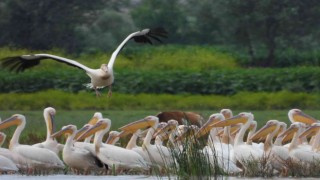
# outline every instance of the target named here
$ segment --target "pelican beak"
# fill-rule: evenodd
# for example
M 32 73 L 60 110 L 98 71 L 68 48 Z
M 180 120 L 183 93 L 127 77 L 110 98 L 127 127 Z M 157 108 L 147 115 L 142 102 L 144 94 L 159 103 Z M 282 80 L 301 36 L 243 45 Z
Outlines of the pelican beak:
M 73 133 L 72 129 L 68 128 L 70 127 L 65 127 L 67 128 L 64 128 L 57 132 L 51 135 L 51 138 L 54 138 L 62 135 L 63 134 L 72 134 Z
M 144 118 L 145 119 L 138 120 L 134 122 L 128 124 L 124 126 L 119 128 L 121 131 L 125 131 L 133 133 L 137 130 L 140 129 L 151 126 L 151 127 L 155 125 L 155 122 L 153 121 L 148 121 L 148 119 Z
M 217 123 L 221 122 L 221 120 L 217 118 L 213 117 L 211 118 L 200 128 L 196 134 L 197 139 L 198 138 L 204 135 L 208 134 L 213 127 L 212 125 Z
M 114 140 L 118 137 L 120 136 L 110 135 L 109 135 L 105 143 L 108 144 L 112 144 Z
M 156 130 L 156 133 L 154 133 L 153 138 L 154 138 L 158 135 L 168 135 L 168 132 L 173 129 L 174 129 L 175 126 L 173 124 L 169 124 L 165 126 Z
M 298 128 L 292 126 L 288 128 L 285 132 L 281 133 L 278 137 L 284 137 L 282 141 L 282 143 L 290 141 L 293 137 L 294 135 L 298 130 Z
M 100 130 L 102 130 L 108 127 L 108 125 L 107 124 L 103 124 L 98 122 L 93 126 L 91 127 L 77 138 L 77 141 L 82 140 L 91 135 L 95 133 Z
M 84 132 L 88 130 L 91 126 L 86 125 L 81 128 L 82 129 L 77 130 L 76 134 L 74 138 L 74 140 L 77 140 Z
M 308 138 L 315 134 L 319 131 L 320 127 L 320 126 L 312 126 L 310 127 L 303 132 L 299 137 L 299 138 L 306 137 Z
M 247 118 L 240 115 L 235 115 L 237 116 L 234 116 L 230 118 L 216 123 L 210 126 L 215 127 L 222 127 L 229 126 L 241 123 L 246 123 L 248 119 Z
M 293 117 L 294 121 L 299 122 L 300 122 L 311 125 L 312 124 L 318 122 L 316 119 L 306 114 L 301 111 L 301 112 L 293 114 Z
M 47 118 L 49 121 L 48 125 L 49 127 L 49 131 L 51 135 L 55 132 L 54 118 L 55 118 L 54 114 L 49 113 L 49 116 Z
M 276 124 L 272 123 L 274 124 L 269 123 L 271 124 L 267 124 L 256 132 L 256 133 L 249 138 L 253 141 L 261 140 L 259 139 L 266 137 L 269 133 L 273 132 L 276 128 L 277 127 Z
M 121 138 L 122 137 L 124 137 L 128 135 L 129 133 L 130 135 L 130 132 L 122 131 L 121 131 L 118 136 Z
M 95 125 L 99 119 L 97 117 L 93 117 L 89 120 L 88 124 L 93 125 Z
M 18 125 L 17 126 L 21 124 L 21 122 L 18 118 L 18 116 L 14 115 L 13 116 L 5 120 L 0 123 L 0 129 L 4 129 L 10 127 L 14 125 Z

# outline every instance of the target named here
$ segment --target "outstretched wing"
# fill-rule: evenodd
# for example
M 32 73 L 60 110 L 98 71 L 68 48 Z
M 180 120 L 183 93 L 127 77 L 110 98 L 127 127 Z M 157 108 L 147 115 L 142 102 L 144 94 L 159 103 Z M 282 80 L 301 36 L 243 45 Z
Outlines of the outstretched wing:
M 147 43 L 152 44 L 151 38 L 159 42 L 161 42 L 163 41 L 159 38 L 167 38 L 167 32 L 164 28 L 160 27 L 157 28 L 149 29 L 144 29 L 149 31 L 145 34 L 138 36 L 134 36 L 133 38 L 135 42 L 142 43 Z M 142 31 L 144 31 L 143 29 Z
M 61 57 L 49 54 L 33 54 L 31 55 L 25 55 L 9 57 L 4 58 L 0 60 L 1 66 L 3 68 L 7 69 L 11 71 L 20 72 L 22 72 L 27 69 L 31 68 L 41 63 L 40 62 L 40 61 L 46 59 L 50 59 L 54 60 L 58 62 L 64 63 L 70 66 L 76 67 L 78 68 L 87 71 L 91 69 L 87 67 L 80 63 L 76 61 Z

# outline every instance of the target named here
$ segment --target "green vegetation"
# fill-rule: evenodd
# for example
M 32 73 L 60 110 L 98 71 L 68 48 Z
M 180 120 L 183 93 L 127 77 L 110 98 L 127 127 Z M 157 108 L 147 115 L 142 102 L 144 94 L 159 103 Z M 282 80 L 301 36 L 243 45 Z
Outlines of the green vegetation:
M 51 106 L 65 110 L 150 110 L 156 110 L 161 111 L 177 109 L 192 109 L 196 110 L 229 108 L 234 109 L 263 110 L 298 108 L 303 109 L 320 109 L 320 94 L 296 93 L 283 91 L 272 93 L 266 93 L 241 92 L 231 96 L 211 95 L 189 95 L 153 94 L 123 94 L 114 92 L 111 98 L 107 98 L 107 93 L 104 93 L 102 97 L 99 98 L 95 97 L 95 92 L 81 92 L 74 94 L 67 92 L 51 90 L 34 93 L 16 93 L 0 94 L 0 98 L 4 103 L 0 103 L 0 109 L 5 110 L 38 110 L 47 106 Z

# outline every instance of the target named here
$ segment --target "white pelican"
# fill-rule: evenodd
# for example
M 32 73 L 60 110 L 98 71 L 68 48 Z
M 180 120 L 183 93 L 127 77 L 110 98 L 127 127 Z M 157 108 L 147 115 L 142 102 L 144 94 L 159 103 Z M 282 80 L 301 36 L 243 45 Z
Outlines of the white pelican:
M 302 133 L 300 133 L 302 134 L 298 137 L 301 138 L 305 136 L 315 135 L 312 137 L 314 137 L 312 143 L 310 139 L 310 143 L 312 144 L 310 144 L 312 147 L 312 151 L 314 151 L 318 153 L 319 153 L 320 135 L 320 123 L 313 123 L 311 126 Z
M 251 161 L 259 161 L 262 157 L 263 153 L 259 151 L 256 149 L 251 145 L 246 144 L 243 139 L 245 133 L 250 126 L 254 118 L 253 114 L 251 113 L 250 113 L 243 112 L 238 115 L 225 120 L 223 120 L 219 122 L 212 125 L 214 127 L 221 127 L 233 125 L 233 124 L 244 123 L 235 138 L 234 143 L 233 150 L 234 154 L 234 158 L 240 162 L 246 170 L 246 165 Z
M 207 122 L 201 127 L 196 135 L 196 137 L 200 137 L 200 136 L 205 134 L 208 130 L 210 131 L 208 141 L 208 145 L 203 148 L 203 152 L 209 156 L 210 163 L 214 166 L 217 164 L 218 166 L 224 170 L 224 172 L 229 173 L 238 173 L 242 171 L 241 169 L 237 167 L 235 162 L 232 157 L 233 155 L 233 147 L 231 144 L 227 143 L 221 142 L 217 135 L 218 135 L 218 129 L 213 127 L 212 125 L 221 121 L 225 120 L 224 116 L 220 113 L 211 114 Z
M 2 171 L 16 171 L 19 169 L 14 161 L 15 160 L 10 158 L 14 158 L 12 156 L 12 154 L 9 150 L 2 148 L 0 148 L 0 173 Z M 0 147 L 1 147 L 4 142 L 6 135 L 4 133 L 0 132 Z
M 269 120 L 262 128 L 250 137 L 250 139 L 254 141 L 266 136 L 266 139 L 264 145 L 264 155 L 267 161 L 267 166 L 272 165 L 272 167 L 276 169 L 281 172 L 282 175 L 287 175 L 288 167 L 287 169 L 286 164 L 290 158 L 288 148 L 285 147 L 281 145 L 277 145 L 273 143 L 273 139 L 275 135 L 279 132 L 280 126 L 280 122 L 277 120 Z
M 46 107 L 48 108 L 45 108 L 43 113 L 46 124 L 47 130 L 46 140 L 44 142 L 35 144 L 33 146 L 41 148 L 45 148 L 50 150 L 56 153 L 57 155 L 63 149 L 63 145 L 58 143 L 55 139 L 51 137 L 55 130 L 54 118 L 56 113 L 56 111 L 55 109 L 51 107 Z
M 133 133 L 126 147 L 126 149 L 132 149 L 138 147 L 137 144 L 137 140 L 140 136 L 141 132 L 142 133 L 141 129 L 137 129 L 136 132 Z M 123 133 L 126 131 L 122 131 Z
M 280 136 L 284 136 L 289 133 L 294 133 L 294 135 L 289 146 L 289 154 L 293 161 L 293 162 L 298 163 L 304 163 L 309 164 L 320 160 L 320 154 L 313 151 L 312 152 L 311 146 L 305 144 L 301 144 L 301 139 L 298 137 L 304 132 L 306 124 L 298 122 L 295 122 L 290 125 L 290 126 L 285 132 L 280 135 Z
M 51 135 L 54 138 L 63 134 L 67 135 L 67 139 L 62 153 L 63 161 L 71 168 L 78 171 L 80 170 L 84 171 L 84 174 L 89 174 L 87 173 L 91 170 L 96 170 L 100 169 L 101 171 L 104 166 L 97 158 L 95 155 L 94 155 L 89 151 L 83 148 L 81 148 L 73 147 L 74 139 L 76 135 L 77 131 L 77 127 L 74 125 L 69 125 L 68 126 L 64 126 L 61 130 Z
M 168 148 L 164 146 L 160 145 L 154 145 L 150 143 L 156 130 L 158 126 L 159 121 L 158 117 L 154 116 L 148 116 L 143 119 L 133 122 L 124 126 L 118 129 L 125 131 L 134 132 L 138 129 L 149 127 L 147 134 L 143 141 L 142 147 L 138 147 L 132 148 L 132 150 L 140 154 L 149 165 L 157 165 L 161 167 L 164 167 L 172 164 L 173 162 L 172 157 L 170 152 Z
M 111 126 L 111 121 L 112 120 L 104 118 L 106 119 L 101 119 L 94 125 L 79 137 L 78 139 L 82 139 L 94 133 L 96 133 L 94 138 L 94 142 L 93 146 L 90 147 L 86 146 L 86 148 L 90 148 L 90 152 L 93 148 L 98 158 L 104 163 L 108 165 L 108 167 L 112 167 L 115 166 L 115 169 L 118 170 L 121 168 L 126 169 L 130 169 L 134 168 L 146 170 L 148 169 L 148 167 L 146 163 L 142 157 L 137 153 L 131 150 L 126 149 L 116 146 L 108 144 L 103 144 L 102 141 L 103 136 L 108 132 Z
M 4 68 L 7 68 L 12 71 L 21 72 L 27 69 L 35 66 L 39 64 L 41 60 L 50 59 L 84 70 L 91 79 L 91 83 L 86 86 L 93 89 L 96 91 L 97 96 L 100 95 L 98 88 L 109 87 L 109 97 L 111 94 L 111 87 L 114 81 L 113 66 L 115 62 L 116 58 L 118 54 L 125 45 L 130 39 L 134 39 L 135 42 L 144 43 L 148 43 L 152 44 L 151 38 L 161 42 L 160 37 L 166 37 L 167 33 L 163 28 L 156 28 L 154 29 L 145 29 L 129 34 L 124 40 L 117 48 L 113 53 L 110 59 L 108 64 L 102 64 L 99 69 L 92 69 L 76 61 L 69 59 L 49 54 L 40 54 L 24 55 L 12 57 L 3 58 L 1 64 Z
M 288 117 L 291 122 L 291 123 L 298 122 L 304 123 L 308 125 L 310 125 L 314 123 L 318 122 L 316 119 L 306 114 L 299 109 L 291 109 L 288 113 Z
M 233 146 L 234 142 L 234 138 L 231 136 L 230 129 L 231 127 L 229 126 L 225 126 L 224 129 L 222 137 L 222 142 L 228 144 L 232 144 Z M 224 109 L 220 110 L 220 112 L 224 117 L 226 119 L 233 117 L 233 112 L 229 109 Z
M 0 129 L 4 129 L 11 126 L 16 125 L 17 125 L 17 127 L 10 141 L 9 147 L 10 151 L 12 151 L 18 154 L 24 158 L 26 159 L 28 167 L 33 168 L 64 168 L 64 164 L 63 163 L 55 153 L 47 149 L 41 148 L 36 147 L 28 145 L 23 145 L 19 143 L 19 139 L 20 135 L 24 128 L 26 124 L 26 120 L 24 115 L 16 114 L 11 117 L 7 119 L 0 123 Z
M 106 141 L 104 142 L 107 144 L 115 145 L 116 141 L 117 143 L 120 138 L 121 132 L 115 131 L 111 131 L 110 130 L 109 135 Z
M 1 147 L 5 140 L 6 136 L 4 133 L 0 132 L 0 155 L 5 157 L 11 160 L 18 168 L 23 170 L 27 169 L 27 163 L 25 159 L 26 158 L 24 158 L 18 154 L 9 150 L 10 149 L 2 148 Z
M 4 172 L 17 171 L 19 170 L 15 163 L 8 158 L 4 156 L 0 155 L 0 172 Z

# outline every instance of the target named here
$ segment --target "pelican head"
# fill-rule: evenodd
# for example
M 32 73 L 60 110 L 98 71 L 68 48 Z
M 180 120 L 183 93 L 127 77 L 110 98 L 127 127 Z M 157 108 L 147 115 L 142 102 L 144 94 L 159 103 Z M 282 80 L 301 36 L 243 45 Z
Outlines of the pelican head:
M 97 132 L 101 132 L 100 131 L 104 133 L 105 132 L 107 132 L 110 128 L 111 124 L 111 120 L 106 118 L 105 119 L 101 119 L 94 125 L 87 130 L 77 138 L 78 142 L 80 140 L 82 140 L 91 135 Z
M 95 125 L 99 119 L 102 119 L 103 117 L 101 112 L 95 112 L 93 116 L 89 121 L 88 124 Z
M 229 109 L 223 109 L 220 111 L 221 115 L 222 113 L 226 120 L 227 119 L 228 119 L 232 117 L 233 115 L 232 111 Z
M 279 137 L 283 137 L 282 143 L 283 142 L 287 142 L 291 139 L 292 139 L 295 133 L 297 133 L 300 128 L 304 128 L 306 127 L 304 123 L 299 122 L 295 122 L 291 124 L 289 128 L 278 136 Z
M 104 71 L 104 72 L 108 72 L 108 65 L 106 64 L 101 64 L 100 69 Z
M 277 120 L 269 120 L 265 125 L 249 138 L 253 141 L 256 141 L 260 139 L 262 136 L 262 138 L 266 137 L 269 133 L 273 132 L 279 125 L 279 121 Z
M 299 109 L 292 109 L 288 112 L 288 116 L 290 120 L 292 123 L 297 122 L 299 122 L 304 123 L 310 125 L 314 123 L 318 122 L 316 119 L 304 113 Z
M 111 131 L 110 130 L 109 135 L 105 143 L 108 144 L 115 144 L 115 142 L 117 142 L 120 138 L 121 132 L 115 131 Z
M 77 129 L 78 128 L 74 125 L 66 125 L 68 126 L 63 126 L 61 130 L 51 135 L 52 138 L 58 137 L 59 136 L 65 134 L 68 136 L 72 135 Z
M 128 124 L 120 128 L 119 129 L 123 131 L 134 132 L 136 132 L 137 129 L 140 129 L 148 127 L 154 127 L 152 128 L 156 129 L 159 121 L 159 118 L 155 116 L 148 116 L 144 118 Z
M 208 134 L 213 127 L 212 125 L 220 122 L 226 119 L 224 117 L 221 113 L 216 113 L 211 115 L 210 116 L 207 122 L 200 128 L 196 134 L 197 139 L 198 138 L 206 134 Z
M 25 116 L 20 114 L 15 114 L 13 115 L 9 118 L 5 120 L 0 123 L 0 129 L 3 129 L 16 125 L 16 126 L 25 125 L 26 121 L 25 123 L 26 119 Z
M 213 124 L 212 127 L 222 127 L 229 126 L 240 123 L 246 123 L 249 119 L 252 120 L 254 119 L 254 117 L 252 113 L 244 112 L 241 113 L 228 119 L 226 119 L 217 123 Z
M 53 133 L 54 131 L 55 133 L 54 117 L 55 117 L 56 111 L 55 109 L 51 107 L 48 107 L 44 109 L 44 116 L 47 126 L 49 134 L 52 135 Z
M 301 134 L 299 137 L 299 138 L 306 137 L 308 138 L 309 137 L 317 133 L 318 131 L 319 133 L 320 127 L 320 123 L 313 123 L 312 125 L 303 132 Z

